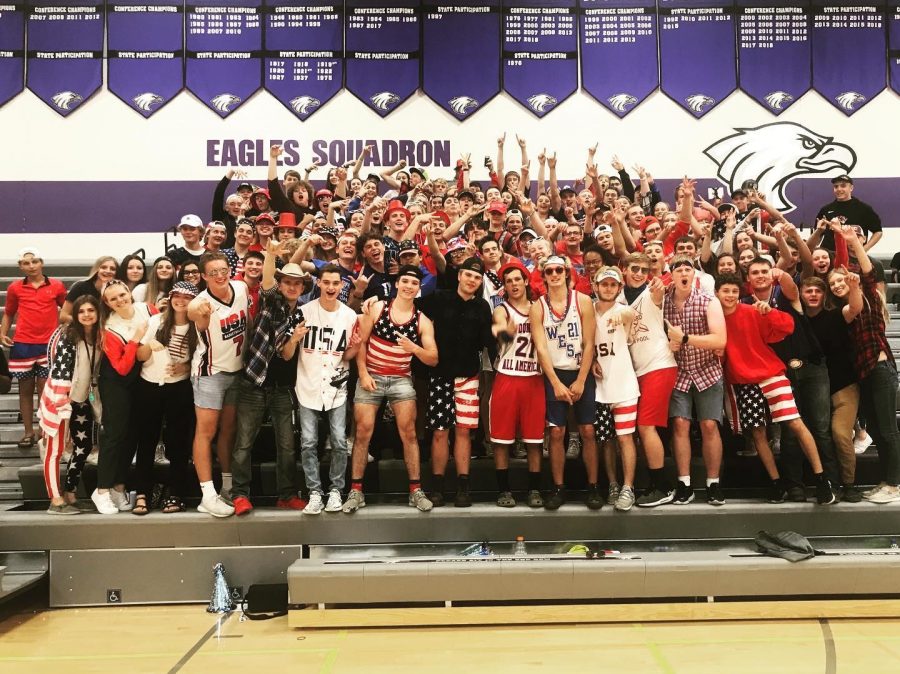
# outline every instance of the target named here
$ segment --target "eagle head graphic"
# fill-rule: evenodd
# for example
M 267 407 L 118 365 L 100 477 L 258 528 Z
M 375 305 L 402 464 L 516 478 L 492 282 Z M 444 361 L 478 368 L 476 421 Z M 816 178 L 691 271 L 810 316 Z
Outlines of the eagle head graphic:
M 533 95 L 527 99 L 529 105 L 536 113 L 543 113 L 557 104 L 558 100 L 554 97 L 545 93 L 541 93 Z
M 637 103 L 637 98 L 627 93 L 619 93 L 607 99 L 607 101 L 612 109 L 618 113 L 625 113 L 629 107 Z
M 223 93 L 214 97 L 210 102 L 211 104 L 218 112 L 226 114 L 232 112 L 232 106 L 240 103 L 242 99 L 234 94 L 227 93 Z
M 704 113 L 708 108 L 716 103 L 715 99 L 706 95 L 697 93 L 687 97 L 685 100 L 685 104 L 689 107 L 691 111 L 698 115 Z
M 61 110 L 72 110 L 85 99 L 79 94 L 72 91 L 63 91 L 55 94 L 51 99 L 55 106 Z
M 386 111 L 398 103 L 401 98 L 396 94 L 389 91 L 384 91 L 376 94 L 369 98 L 373 106 L 379 110 Z
M 810 175 L 831 173 L 835 175 L 850 173 L 856 163 L 856 153 L 850 146 L 837 142 L 831 137 L 822 135 L 794 122 L 777 122 L 753 128 L 735 128 L 735 133 L 719 140 L 703 151 L 718 166 L 717 177 L 733 191 L 739 188 L 747 180 L 757 181 L 759 191 L 765 194 L 767 201 L 780 211 L 791 212 L 796 206 L 784 195 L 788 183 L 795 178 Z
M 479 106 L 479 102 L 472 97 L 461 95 L 462 96 L 457 96 L 449 100 L 448 103 L 453 111 L 458 115 L 466 115 Z
M 852 112 L 856 110 L 855 106 L 866 101 L 867 100 L 865 96 L 857 92 L 851 91 L 847 91 L 835 97 L 835 100 L 842 109 L 847 112 Z
M 135 106 L 142 111 L 147 112 L 152 111 L 154 107 L 162 104 L 165 99 L 161 96 L 152 92 L 146 92 L 137 95 L 131 99 Z
M 311 96 L 303 95 L 291 99 L 289 103 L 294 112 L 300 115 L 305 115 L 310 113 L 316 107 L 320 106 L 321 102 L 317 99 Z
M 791 103 L 795 99 L 792 95 L 783 91 L 773 91 L 765 96 L 764 99 L 768 106 L 773 110 L 784 110 L 787 104 Z

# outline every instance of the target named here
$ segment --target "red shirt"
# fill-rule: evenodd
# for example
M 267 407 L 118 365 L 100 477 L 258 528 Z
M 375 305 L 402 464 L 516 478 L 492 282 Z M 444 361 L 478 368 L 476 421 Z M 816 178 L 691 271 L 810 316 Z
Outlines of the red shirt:
M 794 320 L 790 314 L 773 308 L 767 315 L 761 315 L 753 305 L 738 304 L 734 312 L 725 316 L 728 337 L 726 345 L 724 367 L 726 380 L 730 384 L 756 384 L 785 372 L 785 365 L 769 345 L 780 341 L 794 332 Z
M 16 342 L 28 344 L 46 344 L 58 325 L 58 313 L 65 301 L 66 290 L 61 281 L 45 276 L 42 284 L 36 287 L 26 279 L 20 279 L 13 282 L 8 286 L 6 305 L 4 311 L 11 321 L 18 314 L 14 336 Z
M 251 318 L 255 319 L 257 315 L 259 307 L 259 296 L 261 287 L 261 283 L 257 283 L 255 286 L 251 286 L 247 282 L 248 296 L 250 300 L 249 307 L 249 311 Z M 242 281 L 246 282 L 242 273 L 236 276 L 234 280 Z

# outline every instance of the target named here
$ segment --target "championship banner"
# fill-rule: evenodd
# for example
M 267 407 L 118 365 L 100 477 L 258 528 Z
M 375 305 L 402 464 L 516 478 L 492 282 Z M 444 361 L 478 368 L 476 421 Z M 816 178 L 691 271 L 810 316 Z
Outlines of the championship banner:
M 703 117 L 737 88 L 734 10 L 732 0 L 659 0 L 660 25 L 659 54 L 662 91 L 697 118 Z
M 779 115 L 810 89 L 811 85 L 810 0 L 802 0 L 776 6 L 765 0 L 738 0 L 736 4 L 738 20 L 739 74 L 740 87 L 748 95 L 775 115 Z
M 109 4 L 107 13 L 108 89 L 120 99 L 140 114 L 147 118 L 159 110 L 184 88 L 183 38 L 184 24 L 183 2 L 178 0 L 116 0 Z
M 24 87 L 24 59 L 25 37 L 25 23 L 24 4 L 0 4 L 0 107 L 20 93 Z
M 346 53 L 345 60 L 346 88 L 379 115 L 386 117 L 417 91 L 420 81 L 420 0 L 347 0 L 345 25 Z
M 302 120 L 306 119 L 332 98 L 341 89 L 343 81 L 343 6 L 341 2 L 308 2 L 303 5 L 289 5 L 277 0 L 265 0 L 266 12 L 264 38 L 265 51 L 264 86 L 278 100 Z
M 655 0 L 580 0 L 581 87 L 600 103 L 620 118 L 624 117 L 660 86 L 657 53 L 658 26 Z M 610 67 L 610 64 L 627 64 L 627 67 Z
M 884 20 L 885 0 L 849 1 L 837 6 L 820 0 L 813 0 L 812 55 L 812 76 L 813 88 L 849 117 L 885 88 L 887 73 L 886 68 L 887 38 Z
M 104 32 L 104 9 L 102 3 L 87 5 L 67 3 L 61 4 L 55 0 L 33 0 L 27 20 L 27 87 L 63 117 L 78 108 L 101 87 Z
M 889 6 L 888 16 L 889 26 L 889 55 L 890 85 L 894 92 L 900 93 L 900 3 L 894 3 Z
M 577 90 L 578 82 L 576 0 L 505 0 L 503 11 L 503 89 L 517 101 L 539 117 L 543 117 Z
M 440 5 L 430 0 L 424 7 L 423 56 L 423 90 L 438 105 L 459 120 L 466 120 L 500 91 L 500 0 L 468 0 Z
M 186 88 L 224 119 L 261 87 L 262 47 L 261 0 L 218 0 L 199 5 L 186 5 Z

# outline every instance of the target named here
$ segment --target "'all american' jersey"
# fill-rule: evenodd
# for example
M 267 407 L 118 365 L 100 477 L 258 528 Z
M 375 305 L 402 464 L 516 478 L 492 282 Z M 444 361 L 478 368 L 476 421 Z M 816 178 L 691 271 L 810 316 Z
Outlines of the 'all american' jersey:
M 198 344 L 193 357 L 192 366 L 193 376 L 209 376 L 220 372 L 231 373 L 240 371 L 243 367 L 243 354 L 248 326 L 249 307 L 248 290 L 246 284 L 240 281 L 229 281 L 233 293 L 231 303 L 224 303 L 205 290 L 197 296 L 206 299 L 212 307 L 209 325 L 205 331 L 198 330 Z
M 528 314 L 523 314 L 506 302 L 502 302 L 500 305 L 512 319 L 516 333 L 512 340 L 502 346 L 496 362 L 496 372 L 511 376 L 532 376 L 541 374 L 535 351 Z

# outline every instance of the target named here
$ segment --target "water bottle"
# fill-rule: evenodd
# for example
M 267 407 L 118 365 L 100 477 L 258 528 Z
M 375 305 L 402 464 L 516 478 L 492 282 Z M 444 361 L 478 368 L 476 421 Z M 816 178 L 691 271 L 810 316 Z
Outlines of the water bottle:
M 520 535 L 516 537 L 513 554 L 516 556 L 526 556 L 527 552 L 524 537 Z

